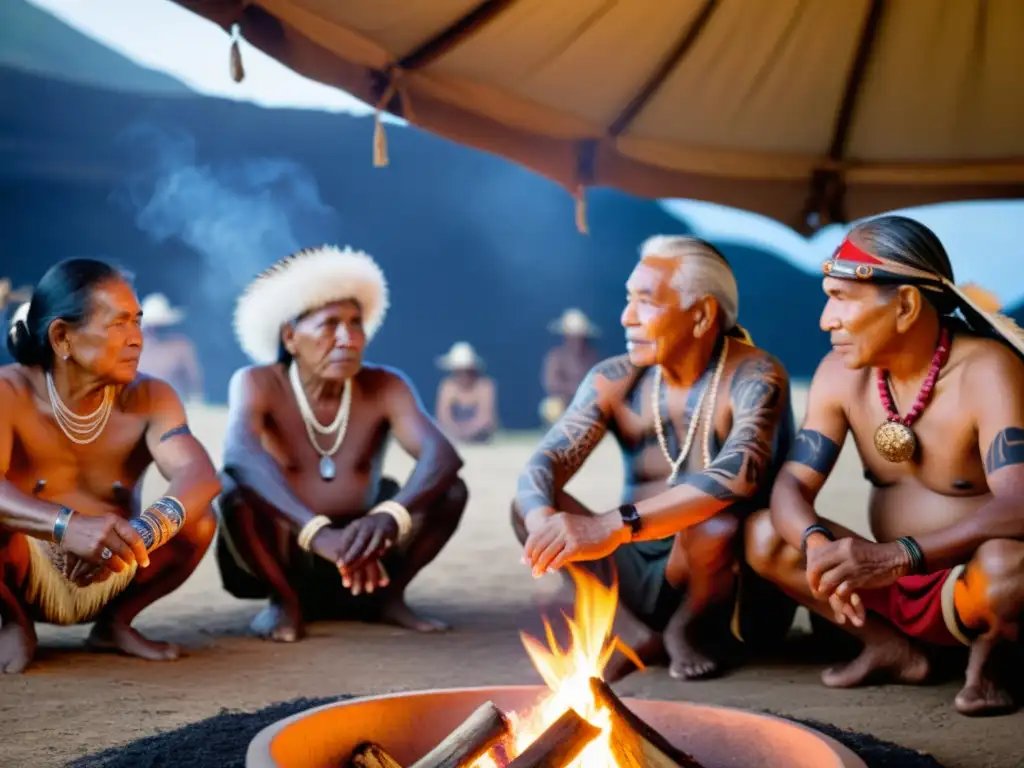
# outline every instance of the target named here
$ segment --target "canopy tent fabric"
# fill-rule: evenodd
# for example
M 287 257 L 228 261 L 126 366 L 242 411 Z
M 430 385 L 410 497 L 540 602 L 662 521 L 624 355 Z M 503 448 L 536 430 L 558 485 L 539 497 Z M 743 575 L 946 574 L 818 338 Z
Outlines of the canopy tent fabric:
M 1024 198 L 1024 1 L 1008 0 L 560 0 L 174 0 L 243 38 L 299 73 L 341 89 L 439 135 L 517 161 L 575 192 L 592 185 L 612 186 L 643 197 L 702 199 L 761 213 L 806 232 L 831 222 L 845 222 L 887 210 L 953 200 Z

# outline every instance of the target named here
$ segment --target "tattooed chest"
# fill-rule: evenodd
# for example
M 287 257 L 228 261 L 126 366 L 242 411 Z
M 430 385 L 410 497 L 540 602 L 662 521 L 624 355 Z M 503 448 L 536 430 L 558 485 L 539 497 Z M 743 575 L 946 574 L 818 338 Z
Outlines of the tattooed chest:
M 658 402 L 654 402 L 652 382 L 648 381 L 634 388 L 615 414 L 612 430 L 623 453 L 627 483 L 638 484 L 666 479 L 672 473 L 672 463 L 677 462 L 689 442 L 689 451 L 680 469 L 684 472 L 699 470 L 703 424 L 697 424 L 689 435 L 697 399 L 689 394 L 669 399 L 663 391 Z M 658 418 L 660 418 L 661 434 L 659 439 Z M 716 441 L 712 435 L 712 451 Z

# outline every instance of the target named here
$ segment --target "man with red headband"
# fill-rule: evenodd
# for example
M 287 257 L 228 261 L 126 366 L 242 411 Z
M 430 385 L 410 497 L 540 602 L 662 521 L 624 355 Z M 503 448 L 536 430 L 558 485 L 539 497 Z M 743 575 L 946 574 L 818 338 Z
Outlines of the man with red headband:
M 955 287 L 948 257 L 936 236 L 917 221 L 890 215 L 858 225 L 825 265 L 823 287 L 828 299 L 820 321 L 834 345 L 814 376 L 804 423 L 772 492 L 771 509 L 750 518 L 746 554 L 752 567 L 823 616 L 844 627 L 864 644 L 855 660 L 824 672 L 822 682 L 831 687 L 852 687 L 880 674 L 904 683 L 922 683 L 928 676 L 933 650 L 942 646 L 971 646 L 965 685 L 956 698 L 956 709 L 967 716 L 1011 711 L 1015 704 L 1006 689 L 1005 657 L 1018 633 L 1024 601 L 1024 343 L 1016 324 L 997 313 L 989 297 Z M 873 542 L 817 514 L 813 503 L 851 432 L 872 489 L 869 508 Z

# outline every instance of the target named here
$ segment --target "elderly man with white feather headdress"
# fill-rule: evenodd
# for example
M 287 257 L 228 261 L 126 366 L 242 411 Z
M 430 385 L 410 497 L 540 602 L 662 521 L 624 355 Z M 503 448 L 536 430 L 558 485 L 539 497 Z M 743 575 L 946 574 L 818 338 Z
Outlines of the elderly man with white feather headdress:
M 238 300 L 234 325 L 241 347 L 255 363 L 232 376 L 222 481 L 225 489 L 217 505 L 221 523 L 216 555 L 226 589 L 238 598 L 269 598 L 269 604 L 252 622 L 255 633 L 285 643 L 301 638 L 305 622 L 318 619 L 360 619 L 386 622 L 423 632 L 447 629 L 442 622 L 417 615 L 405 604 L 404 591 L 414 576 L 438 554 L 456 530 L 469 496 L 460 476 L 461 458 L 427 413 L 410 381 L 396 369 L 362 363 L 365 346 L 381 326 L 390 300 L 381 268 L 364 252 L 326 246 L 298 251 L 261 274 Z M 418 462 L 404 487 L 382 474 L 384 456 L 391 435 Z

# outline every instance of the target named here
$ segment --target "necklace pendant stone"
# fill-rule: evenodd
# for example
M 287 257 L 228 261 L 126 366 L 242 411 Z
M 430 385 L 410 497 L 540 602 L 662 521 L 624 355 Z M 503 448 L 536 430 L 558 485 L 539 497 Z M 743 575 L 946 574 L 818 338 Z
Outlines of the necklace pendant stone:
M 320 474 L 323 480 L 330 481 L 334 479 L 336 475 L 336 467 L 332 458 L 328 456 L 325 456 L 320 459 L 319 468 Z
M 893 421 L 886 421 L 878 427 L 874 435 L 874 443 L 877 451 L 884 459 L 892 463 L 901 463 L 909 460 L 914 456 L 917 446 L 916 436 L 911 428 L 899 422 Z

